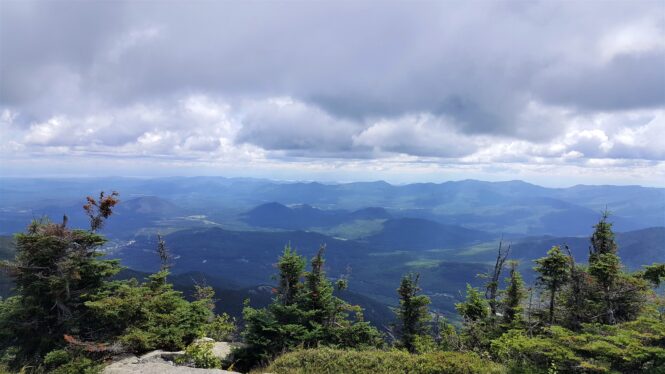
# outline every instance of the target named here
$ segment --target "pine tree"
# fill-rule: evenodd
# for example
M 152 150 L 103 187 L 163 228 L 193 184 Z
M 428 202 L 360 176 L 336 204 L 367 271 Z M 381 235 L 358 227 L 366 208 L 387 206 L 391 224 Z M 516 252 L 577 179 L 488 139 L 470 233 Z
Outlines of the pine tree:
M 467 322 L 476 322 L 481 321 L 487 318 L 489 314 L 487 301 L 483 298 L 477 288 L 472 287 L 471 285 L 467 284 L 466 293 L 466 298 L 464 302 L 456 304 L 456 309 L 464 319 Z
M 545 257 L 535 260 L 536 264 L 535 271 L 539 273 L 537 280 L 547 291 L 550 297 L 549 306 L 549 317 L 548 319 L 550 324 L 554 323 L 555 313 L 555 302 L 557 294 L 565 284 L 569 277 L 570 266 L 568 257 L 562 252 L 559 246 L 553 246 L 547 253 Z
M 458 312 L 464 319 L 464 327 L 461 334 L 462 342 L 465 348 L 482 351 L 487 350 L 491 339 L 497 331 L 494 321 L 490 317 L 490 308 L 487 300 L 483 297 L 478 289 L 467 284 L 466 295 L 465 301 L 456 304 L 455 306 Z
M 77 335 L 86 334 L 87 326 L 79 324 L 86 309 L 84 303 L 86 295 L 101 288 L 105 280 L 119 272 L 120 268 L 118 261 L 99 259 L 103 255 L 97 249 L 105 243 L 105 238 L 93 232 L 101 226 L 104 219 L 111 215 L 111 209 L 117 202 L 116 193 L 106 197 L 102 194 L 98 205 L 104 206 L 104 212 L 96 217 L 95 224 L 90 231 L 82 230 L 73 230 L 67 227 L 67 216 L 60 225 L 44 219 L 32 222 L 25 233 L 16 234 L 16 261 L 3 262 L 2 267 L 7 270 L 15 285 L 15 296 L 6 301 L 9 308 L 0 322 L 1 337 L 0 350 L 13 346 L 16 350 L 16 358 L 14 362 L 36 362 L 48 352 L 64 343 L 63 338 L 64 334 Z M 87 201 L 95 201 L 89 197 Z
M 595 281 L 583 267 L 577 264 L 567 244 L 565 247 L 568 256 L 570 268 L 570 273 L 568 284 L 564 292 L 564 306 L 566 311 L 562 324 L 573 330 L 579 330 L 584 322 L 592 322 L 596 309 L 593 304 L 593 296 L 595 285 Z
M 524 283 L 521 275 L 517 268 L 519 264 L 515 261 L 511 261 L 510 266 L 510 275 L 508 281 L 508 286 L 505 292 L 504 300 L 502 301 L 503 311 L 503 324 L 510 326 L 516 326 L 521 325 L 523 309 L 522 303 L 526 295 Z
M 282 304 L 286 306 L 293 305 L 296 301 L 296 296 L 301 288 L 302 285 L 300 281 L 303 276 L 306 263 L 306 260 L 301 256 L 296 253 L 296 251 L 291 249 L 290 245 L 287 245 L 282 255 L 279 259 L 277 266 L 279 271 L 279 284 L 277 290 L 277 295 Z
M 350 305 L 334 295 L 332 283 L 326 276 L 324 269 L 325 261 L 323 255 L 326 246 L 321 246 L 317 254 L 311 261 L 311 271 L 305 272 L 306 259 L 287 246 L 278 262 L 278 286 L 276 290 L 276 297 L 268 307 L 263 309 L 255 309 L 246 304 L 243 313 L 245 324 L 243 336 L 247 346 L 238 353 L 240 367 L 247 369 L 254 365 L 266 363 L 277 355 L 297 347 L 315 347 L 321 345 L 332 345 L 343 348 L 376 347 L 382 345 L 382 338 L 376 329 L 363 320 L 362 312 L 359 307 Z
M 323 253 L 325 250 L 325 246 L 321 246 L 315 257 L 311 259 L 311 271 L 307 273 L 305 277 L 306 281 L 306 291 L 304 297 L 305 308 L 310 312 L 309 320 L 316 324 L 321 325 L 333 323 L 332 319 L 335 313 L 338 308 L 334 300 L 332 284 L 327 278 L 323 268 L 324 262 Z
M 330 338 L 331 331 L 335 326 L 340 318 L 344 318 L 343 313 L 349 305 L 333 295 L 333 286 L 331 281 L 327 278 L 323 268 L 325 261 L 323 256 L 326 246 L 322 245 L 315 256 L 311 259 L 311 271 L 307 272 L 305 276 L 305 288 L 300 301 L 304 312 L 304 321 L 308 329 L 308 333 L 305 339 L 305 346 L 316 346 L 319 341 L 324 341 Z
M 612 324 L 616 323 L 616 308 L 614 304 L 613 297 L 614 289 L 621 272 L 621 264 L 619 256 L 617 255 L 618 249 L 612 229 L 612 223 L 608 222 L 609 213 L 606 209 L 602 215 L 601 220 L 594 226 L 595 230 L 591 237 L 591 243 L 589 261 L 589 272 L 597 281 L 601 289 L 602 297 L 604 305 L 603 320 L 605 323 Z
M 665 263 L 654 263 L 654 264 L 646 266 L 645 267 L 641 274 L 642 277 L 651 283 L 654 288 L 660 287 L 661 283 L 665 282 Z
M 158 235 L 157 253 L 161 264 L 160 270 L 148 276 L 145 282 L 139 283 L 136 279 L 108 282 L 102 289 L 89 295 L 85 305 L 90 312 L 82 322 L 89 326 L 94 326 L 97 332 L 87 338 L 95 341 L 118 342 L 127 350 L 137 353 L 155 349 L 182 350 L 205 330 L 214 319 L 214 290 L 210 287 L 195 286 L 194 302 L 187 301 L 180 292 L 173 289 L 173 285 L 167 281 L 170 272 L 168 262 L 169 257 L 165 241 Z
M 400 323 L 400 345 L 412 353 L 416 352 L 416 341 L 419 336 L 427 335 L 429 332 L 429 327 L 428 323 L 430 319 L 428 308 L 430 301 L 429 297 L 419 294 L 421 290 L 418 285 L 419 275 L 409 274 L 402 278 L 400 286 L 397 291 L 400 299 L 400 305 L 397 311 L 398 319 Z

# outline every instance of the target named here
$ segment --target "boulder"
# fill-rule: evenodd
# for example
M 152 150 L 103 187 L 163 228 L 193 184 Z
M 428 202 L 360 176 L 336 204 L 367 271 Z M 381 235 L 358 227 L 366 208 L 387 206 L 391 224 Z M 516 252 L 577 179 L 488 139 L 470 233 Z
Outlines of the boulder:
M 202 369 L 183 366 L 176 366 L 172 361 L 178 356 L 183 354 L 183 352 L 171 352 L 156 350 L 139 357 L 133 356 L 125 357 L 105 367 L 102 374 L 129 374 L 133 373 L 150 374 L 177 374 L 181 373 L 188 374 L 204 374 L 208 373 L 213 374 L 238 374 L 240 373 L 217 369 Z M 226 346 L 220 347 L 220 354 L 226 351 Z

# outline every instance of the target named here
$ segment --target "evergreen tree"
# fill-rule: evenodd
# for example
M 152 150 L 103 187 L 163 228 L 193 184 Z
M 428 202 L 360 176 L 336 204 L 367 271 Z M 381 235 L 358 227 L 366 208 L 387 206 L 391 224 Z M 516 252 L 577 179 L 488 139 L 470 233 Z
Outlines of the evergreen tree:
M 429 297 L 419 294 L 421 290 L 418 285 L 419 275 L 409 274 L 402 278 L 400 286 L 397 291 L 400 299 L 400 305 L 397 311 L 397 316 L 399 321 L 400 345 L 412 353 L 416 352 L 416 341 L 419 336 L 423 336 L 429 334 L 429 327 L 428 323 L 430 319 L 428 308 L 430 301 Z
M 510 261 L 510 275 L 508 279 L 508 286 L 505 292 L 504 298 L 502 302 L 503 310 L 503 323 L 508 326 L 519 326 L 522 321 L 523 308 L 522 303 L 526 295 L 524 283 L 521 275 L 517 268 L 519 264 L 515 261 Z
M 596 308 L 593 302 L 593 296 L 595 287 L 595 281 L 584 268 L 576 263 L 568 246 L 565 246 L 569 260 L 570 270 L 568 284 L 564 291 L 564 305 L 566 313 L 563 316 L 562 324 L 567 327 L 577 331 L 582 327 L 582 323 L 587 322 L 591 322 L 596 314 Z
M 547 252 L 547 256 L 536 260 L 536 266 L 534 270 L 539 273 L 537 280 L 547 291 L 550 297 L 549 304 L 549 315 L 548 319 L 550 324 L 554 323 L 555 307 L 555 302 L 557 294 L 565 284 L 569 277 L 569 259 L 561 250 L 559 246 L 554 246 Z
M 97 292 L 88 296 L 85 305 L 91 312 L 84 321 L 87 325 L 94 326 L 100 332 L 88 338 L 95 340 L 118 342 L 128 351 L 139 353 L 154 349 L 181 350 L 198 337 L 208 330 L 214 319 L 214 290 L 210 287 L 195 286 L 195 301 L 191 302 L 186 301 L 181 292 L 175 290 L 167 279 L 170 274 L 169 255 L 164 239 L 158 234 L 157 254 L 160 260 L 160 272 L 149 275 L 145 282 L 141 283 L 134 279 L 123 281 L 109 282 Z
M 290 245 L 287 245 L 282 255 L 279 259 L 277 266 L 279 271 L 279 282 L 277 290 L 277 296 L 283 306 L 288 306 L 293 305 L 296 301 L 296 296 L 302 287 L 301 278 L 303 277 L 306 263 L 305 258 L 297 254 L 296 251 L 291 249 Z
M 350 305 L 334 295 L 332 283 L 326 276 L 323 267 L 325 262 L 323 255 L 326 246 L 321 246 L 317 254 L 311 261 L 311 271 L 305 272 L 305 259 L 287 246 L 278 262 L 278 285 L 275 300 L 265 309 L 255 309 L 246 304 L 242 314 L 246 324 L 243 336 L 247 346 L 238 352 L 239 366 L 246 369 L 256 365 L 265 364 L 277 355 L 300 346 L 311 347 L 322 345 L 333 345 L 339 347 L 376 347 L 382 345 L 382 338 L 376 329 L 363 320 L 362 312 L 359 307 Z
M 622 266 L 618 255 L 617 254 L 618 248 L 614 238 L 614 234 L 612 230 L 612 223 L 608 222 L 609 213 L 606 209 L 602 215 L 601 220 L 594 226 L 595 230 L 590 239 L 591 243 L 589 261 L 589 272 L 597 281 L 601 290 L 604 309 L 602 314 L 604 322 L 610 324 L 616 323 L 616 307 L 613 299 L 616 283 L 620 275 Z
M 487 349 L 491 339 L 497 331 L 490 314 L 490 308 L 487 300 L 483 297 L 478 289 L 467 284 L 466 295 L 465 301 L 455 305 L 458 312 L 464 319 L 464 327 L 462 331 L 462 340 L 465 348 L 473 350 L 484 351 Z
M 208 323 L 213 322 L 213 314 L 211 308 L 213 293 L 208 290 L 203 298 L 189 302 L 183 297 L 182 293 L 173 289 L 173 285 L 167 282 L 168 270 L 163 270 L 149 276 L 143 284 L 134 279 L 110 283 L 99 292 L 89 297 L 86 306 L 91 313 L 85 321 L 86 325 L 95 326 L 97 333 L 87 338 L 96 341 L 119 343 L 127 351 L 141 353 L 155 349 L 182 350 L 196 338 L 203 334 Z
M 652 286 L 656 288 L 660 287 L 661 283 L 665 282 L 665 263 L 654 263 L 654 264 L 646 266 L 642 272 L 641 271 L 641 276 L 652 284 Z
M 334 316 L 339 307 L 334 299 L 333 292 L 333 287 L 331 283 L 327 278 L 323 268 L 324 262 L 323 253 L 325 250 L 325 246 L 321 246 L 315 257 L 311 259 L 311 271 L 307 273 L 305 277 L 306 281 L 305 285 L 306 289 L 303 302 L 306 309 L 310 312 L 308 318 L 310 322 L 320 326 L 334 323 Z
M 117 260 L 100 260 L 102 254 L 97 249 L 105 243 L 105 239 L 92 231 L 99 228 L 107 217 L 111 215 L 111 209 L 117 202 L 117 192 L 109 196 L 100 195 L 100 200 L 88 199 L 104 209 L 103 213 L 98 214 L 90 231 L 68 229 L 66 215 L 60 225 L 44 219 L 32 222 L 25 233 L 16 234 L 16 261 L 3 262 L 2 267 L 7 270 L 15 285 L 16 296 L 10 298 L 3 307 L 3 317 L 0 321 L 0 351 L 13 347 L 14 356 L 13 363 L 38 362 L 47 352 L 64 344 L 63 335 L 88 335 L 90 327 L 80 323 L 86 311 L 84 303 L 86 295 L 94 292 L 104 285 L 104 280 L 116 274 L 121 269 Z
M 618 251 L 618 247 L 615 241 L 615 236 L 612 230 L 612 223 L 608 221 L 610 213 L 607 209 L 602 214 L 600 221 L 594 227 L 594 231 L 590 239 L 591 242 L 589 263 L 593 262 L 597 260 L 598 256 L 605 254 L 612 254 L 616 255 Z
M 488 305 L 487 300 L 483 299 L 479 291 L 475 288 L 468 284 L 467 283 L 466 298 L 464 302 L 456 304 L 456 308 L 465 321 L 470 322 L 476 322 L 484 320 L 488 317 Z

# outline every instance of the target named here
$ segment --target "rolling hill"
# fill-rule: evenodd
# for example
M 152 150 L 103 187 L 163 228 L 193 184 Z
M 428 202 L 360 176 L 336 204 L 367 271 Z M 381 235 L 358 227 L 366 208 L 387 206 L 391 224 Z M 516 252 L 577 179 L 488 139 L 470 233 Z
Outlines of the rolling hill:
M 355 211 L 337 210 L 327 210 L 319 209 L 307 204 L 296 205 L 289 207 L 276 202 L 272 202 L 255 207 L 243 215 L 244 221 L 255 227 L 261 227 L 287 229 L 297 230 L 302 229 L 329 227 L 346 223 L 349 224 L 357 220 L 383 220 L 392 217 L 385 209 L 374 207 L 360 209 Z
M 459 226 L 443 224 L 436 222 L 418 218 L 401 218 L 399 219 L 394 219 L 384 222 L 381 231 L 371 236 L 364 238 L 364 241 L 375 247 L 393 250 L 421 250 L 432 249 L 453 248 L 465 246 L 478 242 L 486 241 L 493 238 L 494 235 L 477 230 L 470 229 Z
M 521 181 L 489 182 L 473 180 L 453 181 L 441 183 L 418 183 L 403 185 L 392 185 L 382 181 L 330 184 L 311 182 L 283 182 L 260 179 L 212 177 L 170 177 L 149 179 L 129 178 L 37 179 L 25 178 L 5 178 L 0 189 L 0 232 L 7 234 L 23 229 L 26 221 L 32 218 L 31 213 L 55 204 L 80 208 L 83 196 L 96 194 L 101 190 L 116 190 L 121 192 L 121 200 L 128 202 L 134 198 L 153 196 L 172 202 L 183 208 L 187 214 L 203 215 L 224 225 L 232 225 L 239 220 L 243 221 L 245 212 L 263 204 L 277 202 L 288 207 L 309 205 L 311 209 L 304 209 L 301 214 L 306 213 L 318 224 L 328 224 L 326 213 L 343 210 L 349 212 L 370 207 L 382 207 L 394 218 L 422 218 L 484 231 L 529 235 L 575 236 L 584 234 L 606 206 L 612 212 L 616 231 L 627 231 L 665 225 L 665 189 L 634 186 L 575 186 L 567 188 L 546 188 Z M 163 219 L 172 214 L 167 208 L 156 213 Z M 261 223 L 262 217 L 258 217 L 257 225 L 275 225 L 274 219 Z M 136 226 L 128 226 L 126 230 L 110 231 L 125 235 Z M 60 209 L 52 212 L 57 220 L 64 212 Z M 304 229 L 294 224 L 288 224 L 284 229 Z

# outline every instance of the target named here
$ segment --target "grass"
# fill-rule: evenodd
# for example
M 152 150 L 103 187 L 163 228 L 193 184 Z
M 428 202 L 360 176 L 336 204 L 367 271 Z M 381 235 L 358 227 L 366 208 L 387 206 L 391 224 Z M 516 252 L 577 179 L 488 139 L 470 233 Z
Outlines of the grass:
M 360 351 L 354 350 L 341 350 L 325 348 L 295 351 L 281 356 L 263 371 L 278 374 L 334 374 L 338 373 L 353 374 L 379 374 L 384 373 L 397 374 L 401 373 L 418 374 L 467 374 L 482 373 L 493 374 L 506 373 L 506 369 L 502 366 L 484 359 L 473 353 L 449 352 L 440 351 L 422 354 L 410 354 L 404 351 L 393 350 L 389 351 L 373 350 Z

